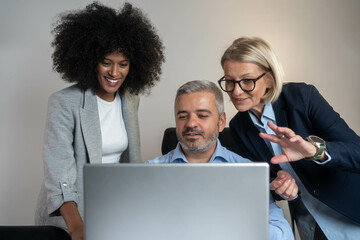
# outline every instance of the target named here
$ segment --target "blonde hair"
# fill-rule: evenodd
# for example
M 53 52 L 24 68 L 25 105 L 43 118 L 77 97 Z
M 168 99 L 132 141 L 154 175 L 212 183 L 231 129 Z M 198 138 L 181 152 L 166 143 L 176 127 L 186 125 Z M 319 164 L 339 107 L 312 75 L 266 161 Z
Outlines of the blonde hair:
M 262 98 L 265 103 L 272 102 L 276 101 L 281 93 L 284 77 L 284 73 L 283 69 L 274 52 L 271 48 L 263 39 L 256 37 L 250 38 L 246 37 L 242 37 L 235 40 L 232 45 L 227 48 L 223 55 L 221 59 L 221 65 L 224 69 L 224 63 L 229 60 L 233 61 L 246 62 L 255 64 L 265 71 L 271 71 L 273 74 L 267 74 L 273 83 L 273 87 L 269 89 Z

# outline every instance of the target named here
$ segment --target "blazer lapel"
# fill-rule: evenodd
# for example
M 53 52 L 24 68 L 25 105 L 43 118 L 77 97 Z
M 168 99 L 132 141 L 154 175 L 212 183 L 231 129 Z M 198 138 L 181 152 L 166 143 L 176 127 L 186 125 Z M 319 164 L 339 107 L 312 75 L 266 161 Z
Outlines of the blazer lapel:
M 273 105 L 273 109 L 275 113 L 276 121 L 278 126 L 284 127 L 288 127 L 288 125 L 285 108 L 284 103 L 280 97 Z
M 259 159 L 265 159 L 268 163 L 272 155 L 267 146 L 264 140 L 259 137 L 259 131 L 256 127 L 252 122 L 248 112 L 245 113 L 246 117 L 244 118 L 245 122 L 244 129 L 243 129 L 245 133 L 246 139 L 243 139 L 243 141 L 247 146 L 250 149 L 254 149 L 250 152 L 253 152 L 257 154 L 256 158 Z
M 130 111 L 129 106 L 131 103 L 128 98 L 126 94 L 128 93 L 126 91 L 125 94 L 120 94 L 121 100 L 122 115 L 124 122 L 126 130 L 127 128 L 128 130 L 130 126 L 131 128 L 132 120 L 133 119 L 131 115 L 134 114 Z
M 138 105 L 139 103 L 138 98 L 131 94 L 127 91 L 126 91 L 120 95 L 121 99 L 122 110 L 122 114 L 124 121 L 127 133 L 128 141 L 128 148 L 124 152 L 121 157 L 121 162 L 130 162 L 128 161 L 137 162 L 141 162 L 140 142 L 140 138 L 137 114 Z
M 126 163 L 130 162 L 130 153 L 129 149 L 132 147 L 131 144 L 131 138 L 130 140 L 131 134 L 130 135 L 129 131 L 131 132 L 130 128 L 132 123 L 130 115 L 132 114 L 130 110 L 129 109 L 129 102 L 127 96 L 126 98 L 126 94 L 122 94 L 120 95 L 121 99 L 121 103 L 122 115 L 124 121 L 125 127 L 127 133 L 128 141 L 128 146 L 126 150 L 122 153 L 120 160 L 120 162 L 124 162 Z
M 265 142 L 259 135 L 259 131 L 255 125 L 253 123 L 250 117 L 248 112 L 245 112 L 243 117 L 244 122 L 245 122 L 243 130 L 246 133 L 242 136 L 246 137 L 242 140 L 248 149 L 252 149 L 251 152 L 256 153 L 256 159 L 259 159 L 259 161 L 264 161 L 270 164 L 271 167 L 270 169 L 271 173 L 271 176 L 276 176 L 277 171 L 280 170 L 279 166 L 274 164 L 270 163 L 270 160 L 273 156 L 272 152 L 270 151 Z
M 273 105 L 273 107 L 275 114 L 277 125 L 283 127 L 289 127 L 289 125 L 287 119 L 286 110 L 286 106 L 283 100 L 280 95 L 280 97 Z M 298 165 L 300 165 L 304 162 L 302 161 L 297 161 L 295 162 L 290 162 L 290 164 L 297 173 L 298 171 Z M 294 130 L 293 128 L 292 130 Z M 296 135 L 296 132 L 295 133 Z
M 89 89 L 84 92 L 83 105 L 80 109 L 80 117 L 81 127 L 88 155 L 90 163 L 101 163 L 102 159 L 102 147 L 101 136 L 100 121 L 99 119 L 96 95 Z

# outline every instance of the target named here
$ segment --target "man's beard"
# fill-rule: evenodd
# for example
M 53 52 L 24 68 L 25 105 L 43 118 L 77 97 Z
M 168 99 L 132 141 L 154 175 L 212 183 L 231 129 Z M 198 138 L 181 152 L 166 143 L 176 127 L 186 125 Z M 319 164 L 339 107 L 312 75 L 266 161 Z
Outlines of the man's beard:
M 181 134 L 181 135 L 176 132 L 178 140 L 180 144 L 183 149 L 192 152 L 205 152 L 211 148 L 216 144 L 218 136 L 218 126 L 213 133 L 212 133 L 207 137 L 206 138 L 204 132 L 197 128 L 193 128 L 187 127 Z M 189 132 L 194 132 L 200 135 L 204 138 L 204 144 L 201 146 L 196 146 L 196 142 L 200 140 L 198 139 L 189 140 L 185 141 L 184 139 L 185 135 Z

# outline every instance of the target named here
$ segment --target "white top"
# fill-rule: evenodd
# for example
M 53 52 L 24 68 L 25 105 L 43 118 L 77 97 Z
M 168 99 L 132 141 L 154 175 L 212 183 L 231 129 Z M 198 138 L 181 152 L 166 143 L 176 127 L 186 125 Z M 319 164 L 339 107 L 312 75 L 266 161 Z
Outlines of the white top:
M 119 163 L 121 155 L 127 148 L 128 144 L 128 140 L 122 113 L 121 103 L 121 99 L 118 93 L 117 93 L 113 102 L 109 102 L 97 97 L 98 110 L 100 121 L 102 141 L 102 163 Z

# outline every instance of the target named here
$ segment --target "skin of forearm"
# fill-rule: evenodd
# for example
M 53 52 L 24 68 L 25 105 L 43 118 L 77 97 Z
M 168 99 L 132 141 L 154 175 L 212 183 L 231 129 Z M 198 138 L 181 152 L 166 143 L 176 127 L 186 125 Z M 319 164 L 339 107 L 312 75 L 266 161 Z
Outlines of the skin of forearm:
M 83 220 L 82 220 L 77 208 L 77 206 L 75 202 L 65 202 L 60 208 L 60 213 L 64 219 L 69 231 L 70 235 L 76 231 L 80 229 L 82 232 L 83 224 Z

